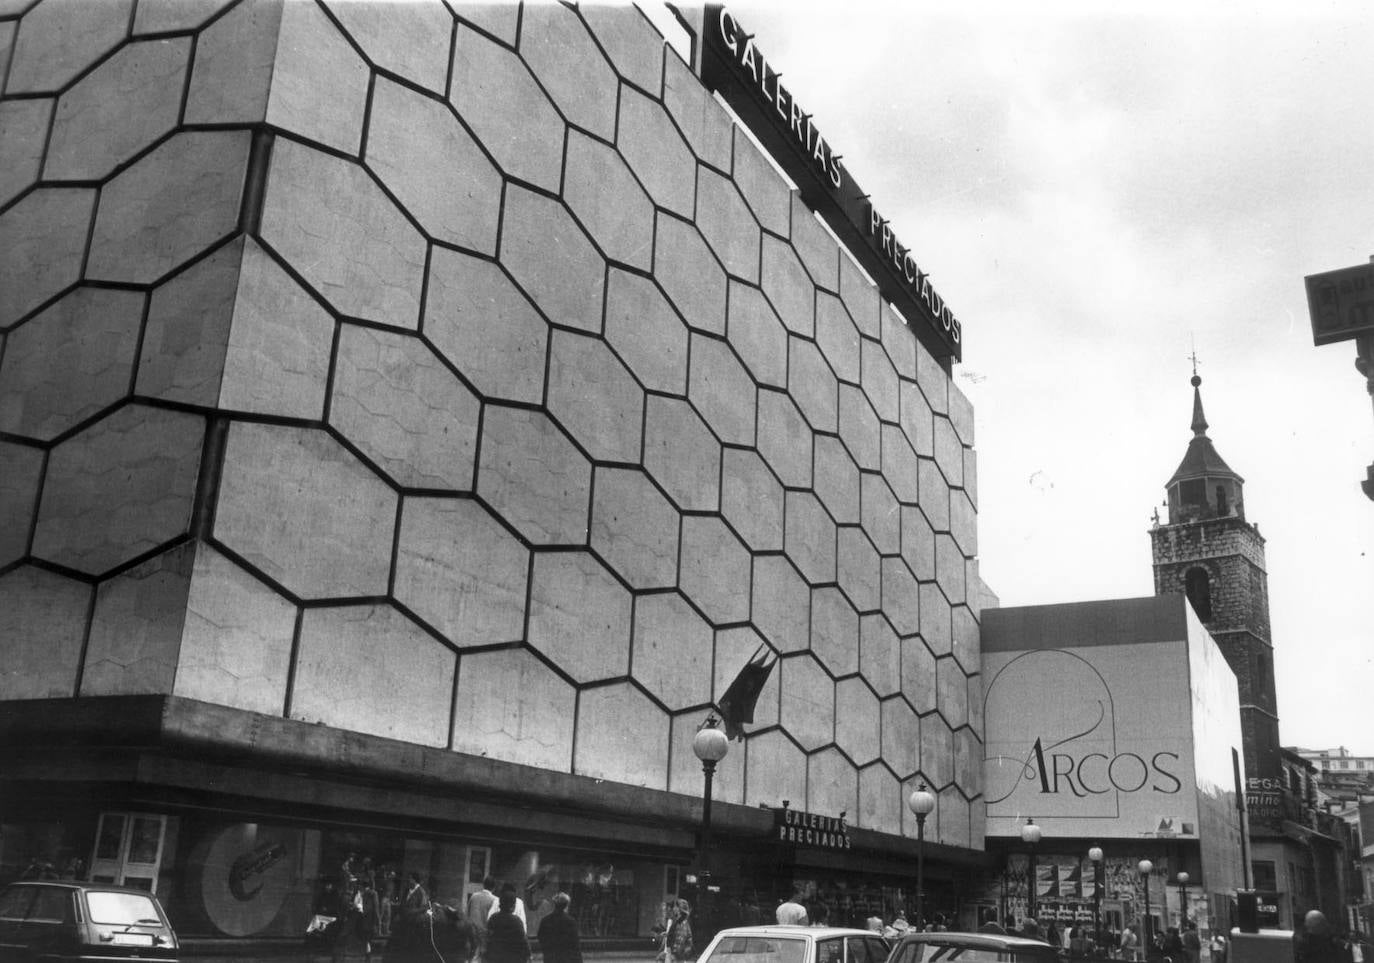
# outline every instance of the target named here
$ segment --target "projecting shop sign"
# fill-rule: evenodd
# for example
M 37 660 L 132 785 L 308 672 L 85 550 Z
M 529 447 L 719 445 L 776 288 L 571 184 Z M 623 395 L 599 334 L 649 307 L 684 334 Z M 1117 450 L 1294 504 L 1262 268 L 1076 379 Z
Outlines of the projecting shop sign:
M 877 284 L 881 294 L 904 316 L 917 338 L 936 357 L 946 363 L 961 360 L 961 326 L 913 257 L 841 163 L 841 159 L 780 80 L 752 38 L 722 5 L 706 6 L 701 80 L 710 88 L 720 93 L 797 185 L 802 198 L 827 223 Z
M 1355 338 L 1367 332 L 1374 332 L 1374 262 L 1309 276 L 1305 280 L 1314 344 L 1321 345 Z

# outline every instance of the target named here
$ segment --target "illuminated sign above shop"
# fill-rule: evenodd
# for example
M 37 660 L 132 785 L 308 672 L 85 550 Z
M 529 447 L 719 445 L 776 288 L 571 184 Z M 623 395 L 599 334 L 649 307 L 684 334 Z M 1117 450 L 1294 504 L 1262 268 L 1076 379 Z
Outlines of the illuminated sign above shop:
M 901 243 L 865 193 L 850 176 L 837 153 L 791 95 L 755 43 L 724 6 L 707 5 L 702 52 L 702 81 L 721 94 L 798 186 L 802 199 L 823 218 L 877 284 L 881 294 L 903 315 L 922 344 L 945 365 L 961 359 L 961 325 L 920 268 L 910 250 Z

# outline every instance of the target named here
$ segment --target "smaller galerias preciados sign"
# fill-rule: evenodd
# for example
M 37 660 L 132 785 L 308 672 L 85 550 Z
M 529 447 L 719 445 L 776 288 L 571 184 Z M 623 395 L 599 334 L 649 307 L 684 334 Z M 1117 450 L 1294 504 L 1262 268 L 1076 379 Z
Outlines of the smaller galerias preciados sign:
M 796 810 L 785 806 L 774 810 L 774 837 L 779 843 L 816 849 L 843 850 L 851 848 L 845 816 L 833 817 Z
M 719 4 L 706 5 L 701 70 L 703 83 L 720 94 L 797 185 L 803 200 L 822 217 L 875 282 L 884 298 L 904 317 L 918 339 L 946 367 L 962 358 L 962 327 L 911 254 L 845 168 L 839 155 L 782 83 L 778 73 L 731 13 Z

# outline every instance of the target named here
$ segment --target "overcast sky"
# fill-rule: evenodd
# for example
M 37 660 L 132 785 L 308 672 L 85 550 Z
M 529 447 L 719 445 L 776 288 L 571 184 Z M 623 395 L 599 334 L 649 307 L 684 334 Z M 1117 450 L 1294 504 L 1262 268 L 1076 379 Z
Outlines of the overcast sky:
M 728 5 L 907 246 L 963 324 L 963 360 L 953 375 L 976 409 L 981 573 L 1006 606 L 1153 595 L 1148 528 L 1191 436 L 1190 354 L 1195 345 L 1210 436 L 1222 457 L 1245 479 L 1246 513 L 1265 538 L 1283 744 L 1374 752 L 1374 507 L 1358 485 L 1374 455 L 1374 419 L 1351 343 L 1313 347 L 1303 276 L 1366 262 L 1374 252 L 1374 12 L 1354 3 L 1224 4 L 1205 15 L 1160 3 L 1115 5 L 1107 16 L 1087 5 L 741 1 Z

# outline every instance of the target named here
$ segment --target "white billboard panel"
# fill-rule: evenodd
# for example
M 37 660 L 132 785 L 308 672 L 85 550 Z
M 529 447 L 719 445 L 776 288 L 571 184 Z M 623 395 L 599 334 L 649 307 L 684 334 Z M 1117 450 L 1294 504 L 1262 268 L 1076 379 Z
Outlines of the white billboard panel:
M 1192 741 L 1188 645 L 1185 637 L 1175 642 L 1107 643 L 1083 637 L 1076 645 L 1028 650 L 984 651 L 987 835 L 1017 838 L 1028 817 L 1041 826 L 1045 837 L 1155 838 L 1198 837 L 1197 796 Z

